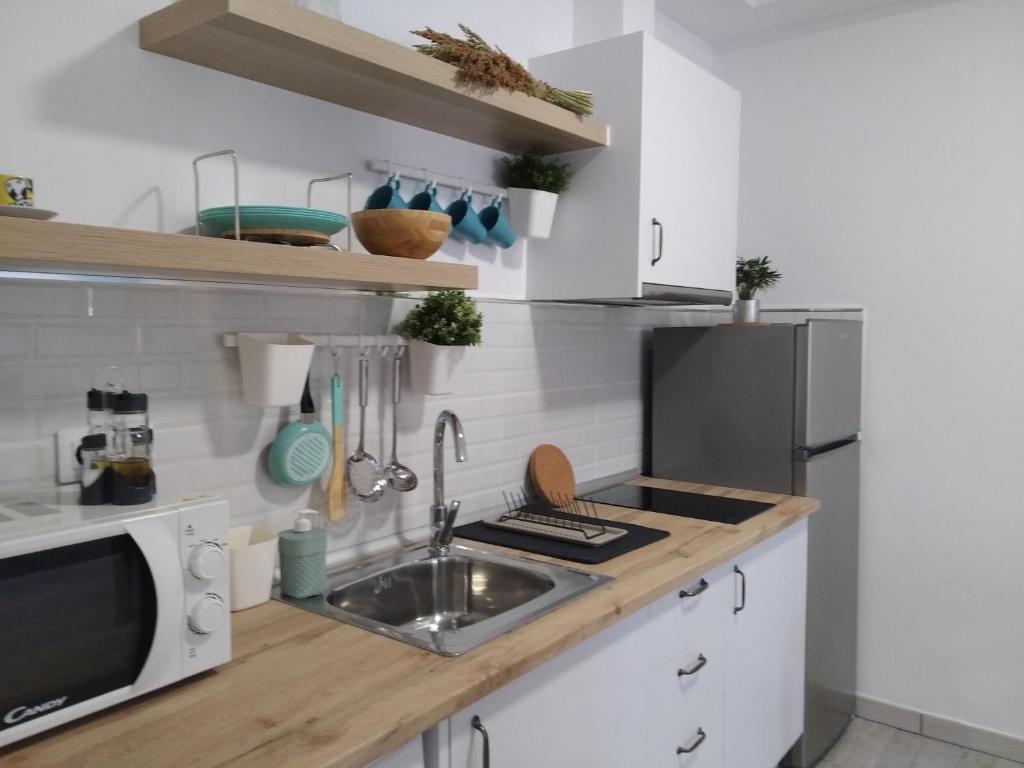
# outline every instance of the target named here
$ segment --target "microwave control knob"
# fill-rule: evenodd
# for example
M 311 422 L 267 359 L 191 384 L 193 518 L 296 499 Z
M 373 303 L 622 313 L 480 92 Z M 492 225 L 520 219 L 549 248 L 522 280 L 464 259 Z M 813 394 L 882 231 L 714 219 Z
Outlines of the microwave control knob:
M 188 626 L 194 633 L 203 635 L 215 632 L 224 625 L 227 614 L 226 606 L 221 598 L 216 595 L 208 594 L 201 598 L 190 611 L 188 618 Z
M 202 580 L 212 580 L 223 574 L 226 564 L 226 555 L 222 547 L 214 542 L 204 541 L 193 548 L 188 560 L 188 567 L 191 574 L 196 578 Z

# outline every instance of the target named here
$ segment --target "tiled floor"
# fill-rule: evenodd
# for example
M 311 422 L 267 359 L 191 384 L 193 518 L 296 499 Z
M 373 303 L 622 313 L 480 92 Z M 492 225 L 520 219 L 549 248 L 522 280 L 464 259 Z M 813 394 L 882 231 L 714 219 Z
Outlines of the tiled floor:
M 1023 764 L 998 758 L 861 719 L 855 719 L 842 739 L 819 764 L 817 768 L 1024 768 Z

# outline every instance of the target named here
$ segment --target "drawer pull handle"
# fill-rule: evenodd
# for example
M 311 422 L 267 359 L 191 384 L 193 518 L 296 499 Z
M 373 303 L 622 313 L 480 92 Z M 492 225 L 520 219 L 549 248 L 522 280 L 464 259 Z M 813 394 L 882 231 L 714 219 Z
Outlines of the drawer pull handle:
M 681 589 L 679 593 L 679 598 L 690 598 L 698 596 L 708 589 L 709 585 L 706 579 L 701 578 L 698 585 L 694 590 Z
M 474 715 L 471 721 L 472 728 L 480 732 L 482 736 L 483 748 L 483 757 L 482 768 L 490 768 L 489 741 L 489 736 L 478 715 Z
M 704 654 L 699 654 L 695 663 L 689 668 L 680 668 L 677 673 L 679 677 L 694 675 L 702 669 L 707 663 L 707 659 Z
M 694 740 L 686 747 L 677 747 L 677 755 L 689 754 L 697 750 L 705 740 L 707 735 L 703 728 L 699 727 Z

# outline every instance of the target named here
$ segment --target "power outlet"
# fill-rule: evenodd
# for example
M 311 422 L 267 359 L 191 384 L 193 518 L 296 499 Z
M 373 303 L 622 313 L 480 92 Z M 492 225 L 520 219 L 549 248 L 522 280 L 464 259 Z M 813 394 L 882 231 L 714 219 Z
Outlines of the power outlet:
M 80 482 L 82 468 L 77 459 L 77 452 L 82 440 L 88 432 L 84 426 L 57 431 L 56 436 L 56 446 L 58 475 L 57 482 L 61 484 Z

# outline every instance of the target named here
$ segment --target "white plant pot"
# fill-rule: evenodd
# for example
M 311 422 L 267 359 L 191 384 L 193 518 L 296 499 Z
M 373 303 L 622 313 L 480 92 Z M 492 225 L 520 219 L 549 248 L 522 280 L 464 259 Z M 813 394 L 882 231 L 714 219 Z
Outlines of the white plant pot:
M 508 188 L 509 220 L 512 228 L 518 236 L 529 238 L 546 239 L 550 236 L 559 195 L 547 191 L 519 188 Z
M 229 534 L 231 611 L 239 611 L 270 601 L 277 547 L 277 535 L 264 529 L 250 526 L 231 528 Z
M 251 404 L 265 406 L 289 406 L 299 402 L 316 345 L 298 336 L 288 334 L 266 333 L 238 333 L 238 339 L 244 399 Z
M 450 395 L 454 390 L 453 382 L 455 373 L 465 354 L 466 346 L 441 346 L 418 340 L 410 340 L 409 348 L 410 371 L 413 389 L 420 393 L 430 395 Z

